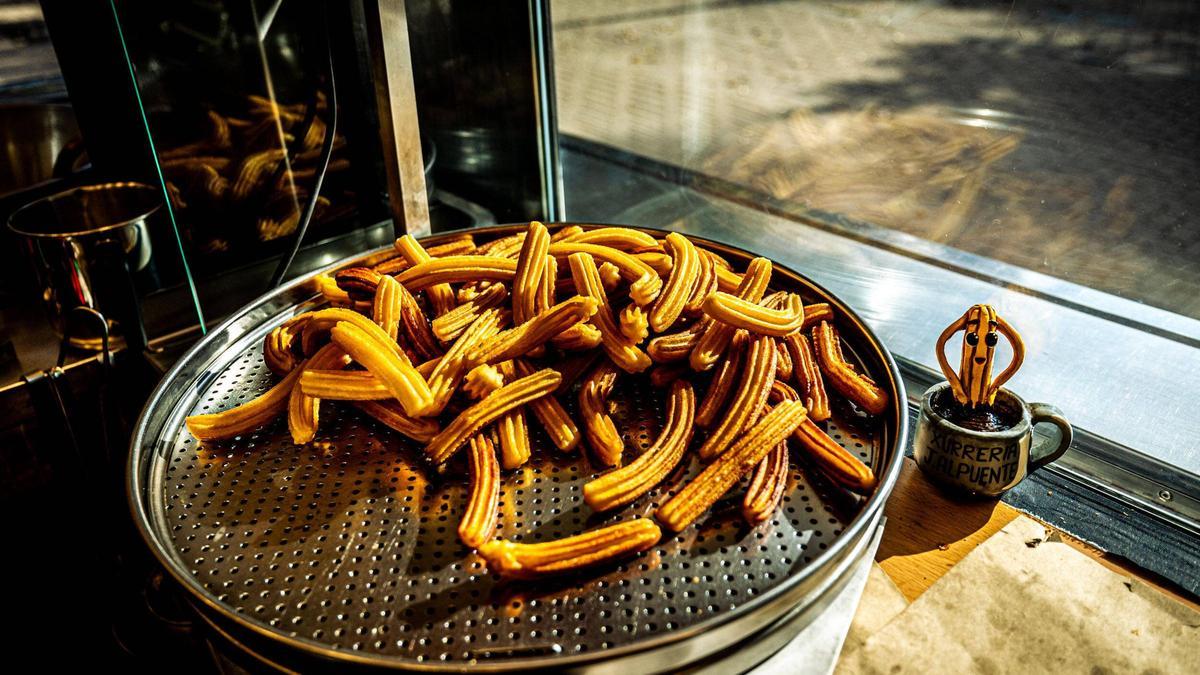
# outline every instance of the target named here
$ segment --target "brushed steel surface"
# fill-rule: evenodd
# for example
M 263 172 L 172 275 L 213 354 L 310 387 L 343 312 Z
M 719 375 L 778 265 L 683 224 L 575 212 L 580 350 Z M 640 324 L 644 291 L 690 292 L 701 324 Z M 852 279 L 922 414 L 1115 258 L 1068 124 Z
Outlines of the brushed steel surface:
M 906 431 L 903 385 L 891 358 L 840 303 L 782 269 L 773 286 L 797 289 L 810 301 L 833 299 L 853 358 L 890 389 L 900 405 L 871 426 L 841 411 L 826 426 L 834 438 L 876 468 L 882 486 L 867 500 L 846 495 L 805 465 L 793 466 L 787 495 L 774 519 L 749 529 L 739 517 L 740 492 L 722 502 L 703 522 L 618 565 L 568 577 L 527 582 L 500 581 L 455 537 L 466 489 L 465 469 L 454 461 L 442 472 L 430 470 L 419 457 L 420 447 L 344 405 L 323 403 L 319 435 L 309 447 L 293 446 L 282 419 L 229 442 L 199 444 L 182 428 L 183 415 L 229 408 L 268 388 L 274 379 L 262 363 L 260 339 L 274 325 L 317 304 L 298 282 L 260 299 L 198 345 L 163 382 L 140 419 L 130 464 L 130 493 L 139 526 L 156 555 L 208 611 L 257 639 L 284 643 L 311 656 L 414 669 L 569 667 L 605 671 L 634 667 L 639 671 L 674 668 L 735 644 L 817 598 L 846 574 L 880 519 L 882 505 L 898 473 Z M 499 536 L 530 542 L 558 538 L 616 519 L 650 516 L 663 494 L 697 469 L 676 472 L 669 481 L 610 518 L 595 514 L 582 502 L 581 485 L 600 473 L 575 455 L 562 455 L 539 430 L 533 433 L 534 456 L 527 466 L 504 474 Z M 642 377 L 624 377 L 617 386 L 614 415 L 630 446 L 646 448 L 657 433 L 664 396 Z M 560 397 L 573 410 L 574 394 Z

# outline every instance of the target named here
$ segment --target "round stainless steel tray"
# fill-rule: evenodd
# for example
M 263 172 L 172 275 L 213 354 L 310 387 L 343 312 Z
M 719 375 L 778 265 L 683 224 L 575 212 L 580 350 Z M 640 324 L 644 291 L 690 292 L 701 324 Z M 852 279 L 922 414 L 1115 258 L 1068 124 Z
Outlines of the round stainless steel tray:
M 881 480 L 868 499 L 846 494 L 802 462 L 794 462 L 788 491 L 775 518 L 751 529 L 741 521 L 734 498 L 720 503 L 706 519 L 623 564 L 561 579 L 526 582 L 500 581 L 455 536 L 466 488 L 462 473 L 431 471 L 419 460 L 419 447 L 347 407 L 325 403 L 316 441 L 297 448 L 279 421 L 227 442 L 200 444 L 185 431 L 184 416 L 231 407 L 268 388 L 273 380 L 262 361 L 261 342 L 266 332 L 288 318 L 323 304 L 309 276 L 255 300 L 202 340 L 166 375 L 141 414 L 132 443 L 127 486 L 136 523 L 153 553 L 190 594 L 213 628 L 270 663 L 436 670 L 522 670 L 548 668 L 598 672 L 675 670 L 729 653 L 740 668 L 769 655 L 762 645 L 777 645 L 835 592 L 880 522 L 883 505 L 897 478 L 907 432 L 904 385 L 889 353 L 851 310 L 824 289 L 792 271 L 777 265 L 771 287 L 798 291 L 806 301 L 833 304 L 847 353 L 892 394 L 892 409 L 868 424 L 839 409 L 825 427 L 836 440 L 870 464 Z M 577 455 L 563 455 L 539 432 L 533 432 L 534 456 L 526 467 L 504 474 L 499 535 L 528 542 L 559 538 L 610 520 L 650 515 L 665 490 L 696 470 L 693 465 L 611 518 L 593 514 L 582 500 L 580 487 L 598 473 Z M 641 377 L 625 377 L 618 385 L 615 416 L 631 447 L 646 448 L 657 432 L 663 395 Z M 742 268 L 752 254 L 698 238 Z M 514 226 L 472 229 L 478 241 L 514 232 Z M 376 251 L 329 266 L 333 270 L 380 253 Z M 572 410 L 574 395 L 561 398 Z

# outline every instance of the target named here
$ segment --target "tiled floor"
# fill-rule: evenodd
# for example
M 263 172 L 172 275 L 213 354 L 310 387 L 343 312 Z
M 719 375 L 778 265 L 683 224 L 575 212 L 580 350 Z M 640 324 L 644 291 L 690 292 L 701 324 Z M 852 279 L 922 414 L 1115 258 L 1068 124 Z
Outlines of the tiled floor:
M 859 2 L 620 0 L 605 3 L 553 0 L 560 125 L 565 132 L 744 185 L 787 202 L 851 216 L 1178 312 L 1200 319 L 1200 73 L 1200 10 L 1184 2 L 1060 4 L 1035 15 L 1009 2 Z

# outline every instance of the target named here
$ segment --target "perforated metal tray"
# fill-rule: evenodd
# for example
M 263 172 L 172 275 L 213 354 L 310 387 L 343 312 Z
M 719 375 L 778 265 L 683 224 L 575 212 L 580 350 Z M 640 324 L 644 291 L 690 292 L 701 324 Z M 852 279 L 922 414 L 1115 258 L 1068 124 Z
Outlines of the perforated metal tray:
M 825 427 L 834 438 L 876 469 L 881 485 L 869 499 L 856 498 L 833 486 L 811 467 L 795 460 L 785 499 L 772 520 L 751 529 L 739 517 L 740 493 L 721 503 L 702 522 L 619 565 L 561 579 L 526 582 L 499 581 L 455 536 L 467 484 L 462 470 L 432 471 L 420 458 L 420 447 L 345 405 L 323 403 L 318 436 L 307 448 L 293 445 L 282 420 L 228 442 L 199 444 L 181 423 L 186 415 L 231 407 L 262 393 L 274 380 L 262 362 L 261 341 L 267 331 L 289 317 L 320 305 L 309 280 L 297 281 L 252 303 L 194 347 L 164 379 L 141 415 L 133 441 L 129 471 L 129 494 L 136 521 L 150 547 L 217 629 L 275 659 L 427 670 L 523 670 L 542 667 L 643 672 L 678 668 L 729 649 L 795 614 L 833 588 L 877 523 L 897 474 L 906 432 L 903 385 L 893 360 L 861 321 L 835 298 L 800 275 L 776 266 L 772 287 L 799 291 L 807 302 L 831 302 L 849 354 L 892 394 L 893 408 L 870 424 L 851 418 L 849 410 L 838 410 Z M 698 469 L 693 465 L 611 518 L 592 513 L 582 499 L 581 486 L 599 473 L 577 454 L 563 455 L 537 430 L 530 464 L 503 475 L 499 535 L 527 542 L 563 537 L 611 520 L 651 515 L 663 493 Z M 623 377 L 615 393 L 616 419 L 630 448 L 646 448 L 657 433 L 664 395 L 641 377 Z M 707 241 L 737 265 L 751 255 Z M 473 231 L 479 241 L 513 232 L 503 226 Z M 561 400 L 573 409 L 574 395 Z

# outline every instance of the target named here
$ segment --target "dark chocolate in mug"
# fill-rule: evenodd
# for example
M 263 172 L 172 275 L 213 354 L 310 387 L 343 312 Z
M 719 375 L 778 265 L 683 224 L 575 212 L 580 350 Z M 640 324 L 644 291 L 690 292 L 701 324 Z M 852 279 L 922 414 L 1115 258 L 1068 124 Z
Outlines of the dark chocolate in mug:
M 974 430 L 957 424 L 943 415 L 944 407 L 935 405 L 936 400 L 952 396 L 947 382 L 929 388 L 923 397 L 913 448 L 916 461 L 925 474 L 937 482 L 956 490 L 978 496 L 997 497 L 1012 488 L 1030 473 L 1062 456 L 1070 445 L 1072 438 L 1072 428 L 1061 412 L 1054 406 L 1042 403 L 1029 404 L 1007 389 L 999 389 L 995 404 L 1015 412 L 1008 428 L 991 431 Z M 1033 426 L 1040 423 L 1049 423 L 1059 428 L 1059 438 L 1034 441 Z

